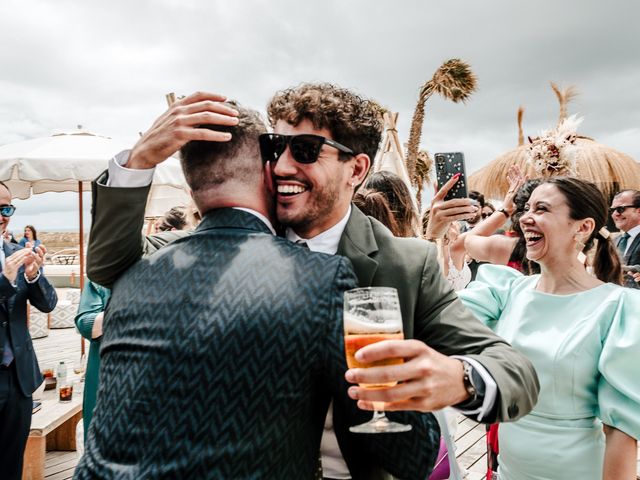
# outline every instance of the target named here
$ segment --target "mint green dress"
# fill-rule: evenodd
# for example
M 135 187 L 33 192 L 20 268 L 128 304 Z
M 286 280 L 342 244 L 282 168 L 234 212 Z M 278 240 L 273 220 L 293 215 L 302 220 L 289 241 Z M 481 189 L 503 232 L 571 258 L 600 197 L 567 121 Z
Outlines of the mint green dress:
M 515 270 L 504 266 L 482 265 L 476 280 L 458 294 L 463 302 L 481 320 L 531 360 L 538 374 L 541 385 L 538 402 L 530 414 L 515 422 L 501 424 L 499 430 L 499 471 L 501 480 L 562 480 L 567 479 L 600 480 L 602 476 L 605 442 L 601 423 L 615 427 L 636 439 L 640 438 L 640 291 L 607 284 L 579 293 L 567 295 L 546 294 L 535 290 L 540 275 L 524 276 Z
M 83 397 L 83 419 L 85 436 L 84 437 L 86 442 L 90 422 L 95 405 L 99 381 L 99 364 L 100 362 L 99 353 L 101 337 L 94 339 L 92 337 L 92 332 L 94 321 L 97 315 L 104 310 L 110 297 L 111 290 L 89 281 L 85 286 L 82 292 L 78 310 L 75 320 L 76 326 L 81 335 L 90 342 L 89 351 L 85 376 L 85 383 Z

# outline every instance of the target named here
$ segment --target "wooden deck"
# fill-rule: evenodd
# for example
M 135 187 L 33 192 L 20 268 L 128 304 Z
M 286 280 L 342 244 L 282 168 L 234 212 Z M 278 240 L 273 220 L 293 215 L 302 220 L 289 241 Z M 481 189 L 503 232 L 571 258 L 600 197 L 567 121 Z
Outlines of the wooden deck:
M 460 415 L 456 438 L 456 455 L 460 466 L 468 471 L 467 480 L 480 480 L 485 479 L 486 465 L 485 431 L 484 426 Z M 71 368 L 72 363 L 80 356 L 80 336 L 75 329 L 52 329 L 49 336 L 41 339 L 37 339 L 33 341 L 40 365 L 55 365 L 63 359 Z M 45 472 L 45 480 L 60 480 L 71 479 L 78 460 L 77 452 L 68 452 L 50 451 L 46 453 Z M 637 469 L 640 474 L 640 461 Z

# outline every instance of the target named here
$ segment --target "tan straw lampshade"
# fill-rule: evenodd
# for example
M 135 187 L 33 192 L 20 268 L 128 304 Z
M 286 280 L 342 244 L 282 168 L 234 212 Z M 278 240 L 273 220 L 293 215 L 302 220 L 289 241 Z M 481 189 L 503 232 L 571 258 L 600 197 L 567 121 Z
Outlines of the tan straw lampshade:
M 593 182 L 598 185 L 607 198 L 617 191 L 628 188 L 640 189 L 640 165 L 630 156 L 607 146 L 600 144 L 593 139 L 582 135 L 577 135 L 573 144 L 575 151 L 575 166 L 576 174 L 579 178 Z M 519 146 L 515 149 L 508 152 L 498 157 L 481 169 L 470 176 L 469 181 L 470 188 L 482 192 L 489 198 L 502 198 L 508 190 L 508 183 L 506 179 L 506 172 L 511 165 L 517 165 L 532 178 L 538 176 L 529 160 L 529 143 L 522 145 L 522 106 L 518 113 L 519 133 Z M 574 86 L 562 90 L 551 82 L 552 89 L 560 101 L 560 113 L 558 127 L 567 119 L 567 103 L 577 95 Z

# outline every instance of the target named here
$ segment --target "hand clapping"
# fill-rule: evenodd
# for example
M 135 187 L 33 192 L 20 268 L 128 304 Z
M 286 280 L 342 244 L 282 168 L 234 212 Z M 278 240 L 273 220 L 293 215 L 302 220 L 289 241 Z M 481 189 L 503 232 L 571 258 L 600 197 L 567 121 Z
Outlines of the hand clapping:
M 26 247 L 17 251 L 10 256 L 6 258 L 4 267 L 2 272 L 3 274 L 11 284 L 15 284 L 18 272 L 21 266 L 25 265 L 25 273 L 28 278 L 33 278 L 37 273 L 44 262 L 44 255 L 47 251 L 42 245 L 36 248 L 36 251 L 33 250 L 30 243 L 27 243 Z

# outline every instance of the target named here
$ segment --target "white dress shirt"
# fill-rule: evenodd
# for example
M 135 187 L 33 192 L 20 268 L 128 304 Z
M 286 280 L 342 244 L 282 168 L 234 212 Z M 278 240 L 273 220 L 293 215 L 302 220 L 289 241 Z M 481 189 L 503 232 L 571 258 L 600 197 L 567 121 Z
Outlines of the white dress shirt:
M 351 478 L 346 464 L 341 455 L 332 422 L 332 404 L 325 421 L 324 431 L 321 444 L 322 464 L 324 477 L 335 479 L 347 479 Z M 350 205 L 347 213 L 336 225 L 310 239 L 302 238 L 289 228 L 286 232 L 287 239 L 293 242 L 305 242 L 310 250 L 331 254 L 337 253 L 339 243 L 351 213 Z M 467 361 L 477 372 L 482 378 L 485 384 L 485 392 L 482 405 L 474 410 L 458 410 L 463 414 L 471 416 L 476 415 L 478 420 L 482 420 L 494 406 L 497 395 L 497 385 L 494 379 L 480 363 L 468 357 L 456 355 L 452 357 Z

